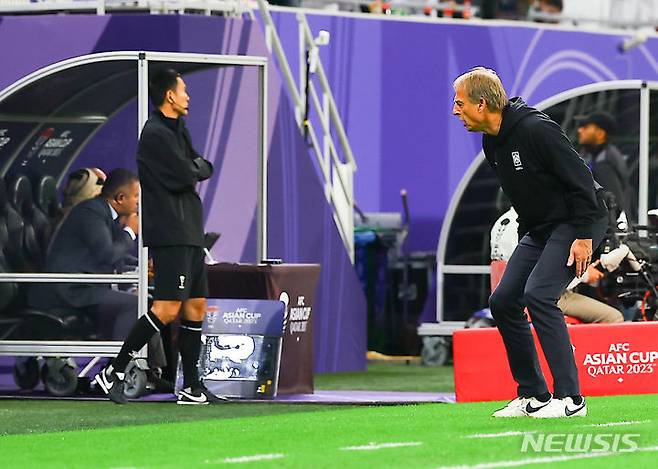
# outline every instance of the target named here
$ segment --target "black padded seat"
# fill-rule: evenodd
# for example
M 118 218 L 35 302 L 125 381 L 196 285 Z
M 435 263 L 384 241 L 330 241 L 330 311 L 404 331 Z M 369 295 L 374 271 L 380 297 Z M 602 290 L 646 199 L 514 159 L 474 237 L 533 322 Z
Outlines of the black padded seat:
M 20 175 L 15 178 L 9 186 L 9 198 L 12 203 L 23 219 L 24 224 L 23 237 L 23 249 L 26 271 L 38 272 L 45 263 L 45 256 L 49 238 L 52 228 L 45 214 L 34 204 L 32 186 L 28 177 L 24 175 Z
M 57 185 L 56 180 L 51 176 L 47 175 L 41 177 L 35 185 L 34 190 L 34 196 L 35 204 L 47 217 L 52 224 L 61 217 L 61 204 L 57 190 Z
M 0 219 L 3 219 L 7 238 L 2 247 L 2 252 L 8 265 L 9 271 L 19 272 L 24 270 L 25 264 L 23 249 L 23 239 L 24 223 L 22 218 L 10 202 L 6 188 L 4 179 L 0 178 Z

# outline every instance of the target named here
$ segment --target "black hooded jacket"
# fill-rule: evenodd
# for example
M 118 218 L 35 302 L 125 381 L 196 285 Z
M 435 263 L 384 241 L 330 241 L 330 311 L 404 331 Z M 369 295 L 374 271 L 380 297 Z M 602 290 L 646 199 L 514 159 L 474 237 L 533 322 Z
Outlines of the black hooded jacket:
M 602 187 L 595 182 L 589 169 L 577 153 L 560 127 L 545 114 L 526 105 L 521 98 L 512 98 L 503 111 L 501 127 L 497 136 L 483 135 L 483 150 L 488 161 L 497 174 L 503 190 L 519 215 L 519 237 L 527 233 L 546 238 L 558 224 L 567 223 L 576 227 L 576 239 L 592 239 L 591 225 L 607 215 L 605 205 L 597 194 Z
M 212 164 L 203 158 L 192 148 L 190 136 L 182 119 L 170 119 L 157 110 L 150 117 L 143 128 L 138 147 L 137 161 L 142 193 L 142 212 L 144 245 L 152 247 L 182 245 L 204 247 L 204 234 L 203 211 L 200 198 L 196 191 L 196 183 L 210 177 L 213 170 Z

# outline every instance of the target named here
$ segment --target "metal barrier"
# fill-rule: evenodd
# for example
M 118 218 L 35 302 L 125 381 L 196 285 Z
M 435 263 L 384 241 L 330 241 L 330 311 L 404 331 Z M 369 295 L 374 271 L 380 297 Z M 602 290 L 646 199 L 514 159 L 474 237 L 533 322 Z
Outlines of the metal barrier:
M 318 48 L 325 35 L 314 38 L 304 13 L 298 12 L 296 16 L 299 30 L 299 80 L 296 84 L 266 1 L 257 0 L 265 28 L 266 42 L 270 50 L 275 55 L 294 106 L 297 124 L 309 141 L 324 181 L 325 196 L 332 208 L 335 222 L 350 258 L 354 263 L 353 175 L 357 167 L 342 121 L 325 72 L 320 59 Z M 319 135 L 310 116 L 311 112 L 316 113 L 320 124 Z M 341 160 L 338 149 L 342 150 L 345 161 Z M 319 91 L 312 77 L 317 77 Z M 332 130 L 332 125 L 338 140 L 336 143 Z

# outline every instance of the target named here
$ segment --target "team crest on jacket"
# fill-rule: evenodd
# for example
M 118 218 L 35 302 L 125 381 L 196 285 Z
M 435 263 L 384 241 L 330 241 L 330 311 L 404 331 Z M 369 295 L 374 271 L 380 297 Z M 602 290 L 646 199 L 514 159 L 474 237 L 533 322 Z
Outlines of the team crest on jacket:
M 511 152 L 511 153 L 513 164 L 515 168 L 515 170 L 520 171 L 518 170 L 523 170 L 522 161 L 521 163 L 520 152 L 516 151 Z

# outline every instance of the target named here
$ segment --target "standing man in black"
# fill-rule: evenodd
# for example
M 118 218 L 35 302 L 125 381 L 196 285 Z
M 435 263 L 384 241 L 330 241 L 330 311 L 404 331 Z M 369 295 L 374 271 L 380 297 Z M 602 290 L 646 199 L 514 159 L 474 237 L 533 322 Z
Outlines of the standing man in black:
M 124 403 L 123 382 L 125 369 L 132 356 L 146 344 L 150 337 L 177 318 L 180 312 L 182 316 L 178 342 L 184 374 L 184 387 L 178 394 L 178 404 L 206 404 L 220 400 L 207 390 L 199 380 L 197 365 L 200 352 L 202 323 L 206 312 L 207 282 L 203 248 L 204 232 L 202 205 L 195 184 L 211 177 L 213 166 L 195 151 L 182 117 L 188 115 L 189 98 L 185 83 L 179 73 L 171 69 L 164 69 L 155 73 L 149 83 L 150 98 L 156 109 L 145 124 L 139 142 L 137 159 L 142 191 L 142 212 L 144 244 L 149 247 L 153 259 L 154 277 L 154 301 L 150 311 L 139 319 L 127 337 L 120 352 L 111 365 L 101 371 L 96 377 L 97 382 L 113 402 Z
M 509 261 L 502 280 L 488 302 L 504 342 L 512 375 L 518 384 L 516 399 L 494 413 L 493 417 L 518 417 L 526 415 L 539 418 L 582 416 L 587 414 L 586 402 L 580 393 L 576 363 L 563 315 L 556 302 L 575 275 L 580 276 L 586 271 L 594 249 L 600 244 L 607 227 L 607 209 L 597 193 L 600 188 L 560 127 L 543 113 L 526 105 L 519 97 L 508 100 L 500 78 L 493 70 L 477 67 L 458 77 L 453 84 L 455 92 L 453 111 L 468 131 L 482 132 L 485 157 L 497 175 L 503 189 L 519 216 L 519 243 Z M 524 312 L 526 305 L 554 379 L 554 395 L 550 394 L 539 364 L 532 334 Z
M 616 120 L 612 115 L 604 111 L 595 111 L 578 122 L 578 139 L 582 149 L 584 158 L 590 161 L 590 167 L 594 178 L 606 190 L 614 194 L 616 203 L 620 212 L 624 212 L 629 215 L 629 206 L 626 194 L 629 176 L 625 158 L 617 146 L 610 142 L 610 136 L 616 132 Z

